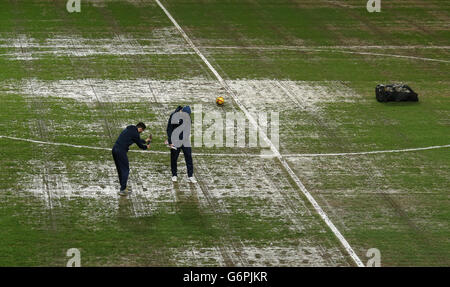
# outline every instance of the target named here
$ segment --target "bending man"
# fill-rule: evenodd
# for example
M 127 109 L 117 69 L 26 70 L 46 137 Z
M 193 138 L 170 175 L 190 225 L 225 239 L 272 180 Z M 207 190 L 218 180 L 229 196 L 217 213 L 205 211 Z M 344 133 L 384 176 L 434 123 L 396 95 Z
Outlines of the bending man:
M 136 126 L 132 125 L 126 127 L 121 133 L 113 146 L 112 153 L 118 174 L 120 184 L 120 188 L 119 195 L 125 196 L 131 193 L 131 190 L 127 187 L 127 183 L 129 174 L 129 163 L 127 155 L 128 149 L 129 151 L 129 146 L 135 143 L 143 150 L 150 149 L 150 138 L 147 138 L 145 141 L 140 138 L 140 134 L 146 129 L 145 123 L 139 122 Z

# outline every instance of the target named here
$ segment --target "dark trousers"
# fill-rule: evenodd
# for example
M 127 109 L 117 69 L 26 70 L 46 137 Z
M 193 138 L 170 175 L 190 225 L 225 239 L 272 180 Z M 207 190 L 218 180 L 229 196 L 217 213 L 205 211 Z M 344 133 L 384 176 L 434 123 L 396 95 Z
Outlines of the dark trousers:
M 193 167 L 192 152 L 192 148 L 190 147 L 186 147 L 182 146 L 182 147 L 175 149 L 177 150 L 171 149 L 171 166 L 172 174 L 173 176 L 177 176 L 177 162 L 179 155 L 182 149 L 184 155 L 187 168 L 188 176 L 191 177 L 193 176 Z
M 112 148 L 112 153 L 116 167 L 118 174 L 119 180 L 121 187 L 120 189 L 124 191 L 127 186 L 127 183 L 129 175 L 129 163 L 127 155 L 127 151 L 124 150 L 119 147 L 120 146 L 114 145 L 113 150 Z

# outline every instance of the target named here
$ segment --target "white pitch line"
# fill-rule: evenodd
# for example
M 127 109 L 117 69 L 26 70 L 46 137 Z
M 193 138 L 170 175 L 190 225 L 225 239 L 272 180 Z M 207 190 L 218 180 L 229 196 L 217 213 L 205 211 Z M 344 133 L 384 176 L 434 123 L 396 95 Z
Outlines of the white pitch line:
M 352 51 L 336 50 L 330 50 L 327 51 L 333 52 L 343 53 L 352 54 L 369 55 L 376 56 L 389 57 L 402 58 L 418 60 L 426 61 L 439 62 L 446 63 L 450 63 L 450 61 L 446 60 L 441 60 L 437 59 L 420 57 L 412 56 L 399 55 L 391 54 L 374 53 L 370 52 L 356 52 Z M 328 50 L 315 50 L 316 51 L 326 51 Z
M 350 51 L 342 50 L 345 49 L 354 49 L 351 47 L 357 47 L 359 46 L 350 46 L 346 48 L 343 46 L 336 46 L 334 49 L 333 46 L 314 47 L 298 46 L 300 47 L 292 46 L 284 46 L 276 47 L 278 46 L 270 47 L 240 47 L 226 46 L 218 47 L 210 46 L 206 46 L 201 48 L 210 49 L 242 49 L 268 51 L 284 50 L 297 51 L 303 51 L 326 52 L 344 53 L 351 54 L 367 55 L 376 56 L 387 57 L 402 58 L 418 60 L 427 61 L 447 63 L 450 63 L 450 60 L 445 60 L 430 58 L 411 56 L 392 54 L 388 54 L 368 52 Z M 450 49 L 446 46 L 438 48 L 434 47 L 434 49 Z M 377 46 L 368 46 L 367 49 L 372 49 L 369 47 L 379 47 Z M 383 46 L 379 46 L 380 49 Z M 359 47 L 364 48 L 364 46 Z
M 284 157 L 321 157 L 344 156 L 371 155 L 369 154 L 397 153 L 430 150 L 435 149 L 450 148 L 450 144 L 448 145 L 444 145 L 414 148 L 391 150 L 370 151 L 362 152 L 334 153 L 321 153 L 299 154 L 280 154 Z M 19 141 L 23 141 L 32 143 L 49 145 L 60 146 L 64 146 L 68 147 L 89 149 L 96 150 L 100 150 L 111 151 L 112 148 L 98 147 L 82 145 L 76 145 L 72 144 L 43 141 L 28 139 L 0 135 L 0 138 L 2 138 Z M 275 155 L 259 154 L 237 153 L 194 153 L 193 156 L 231 157 L 240 157 L 269 158 L 273 158 Z M 141 153 L 164 154 L 168 154 L 171 152 L 162 151 L 144 150 L 130 150 L 130 152 Z
M 43 141 L 13 137 L 0 135 L 0 138 L 4 138 L 13 140 L 24 141 L 39 144 L 49 145 L 62 146 L 77 148 L 91 149 L 96 150 L 104 150 L 111 151 L 112 147 L 110 148 L 98 147 L 82 145 L 78 145 L 63 143 L 51 142 Z M 168 154 L 168 152 L 158 151 L 146 151 L 134 150 L 130 150 L 130 152 L 142 152 L 160 154 Z
M 183 37 L 196 53 L 204 62 L 213 73 L 217 79 L 233 98 L 236 103 L 244 113 L 251 124 L 260 131 L 260 134 L 264 140 L 270 147 L 274 155 L 280 162 L 310 202 L 321 217 L 338 239 L 346 250 L 357 266 L 364 267 L 364 265 L 347 241 L 331 221 L 323 210 L 309 192 L 281 155 L 278 150 L 260 127 L 252 116 L 245 107 L 239 100 L 237 96 L 231 88 L 227 84 L 225 81 L 194 44 L 184 31 L 178 24 L 165 7 L 161 4 L 159 0 L 154 0 L 157 3 L 179 31 Z
M 352 46 L 200 46 L 201 48 L 210 49 L 240 49 L 263 50 L 293 50 L 316 49 L 384 49 L 406 50 L 415 49 L 438 49 L 445 50 L 450 49 L 450 46 L 427 46 L 423 45 L 407 46 L 399 46 L 389 45 L 385 46 L 379 45 L 356 45 Z
M 341 156 L 366 155 L 374 154 L 395 153 L 411 152 L 416 151 L 431 150 L 433 149 L 450 148 L 450 143 L 449 145 L 431 146 L 427 147 L 415 148 L 402 149 L 392 150 L 386 150 L 374 151 L 360 152 L 338 153 L 329 153 L 307 154 L 283 154 L 283 156 L 288 157 L 320 157 Z
M 0 138 L 9 139 L 11 140 L 22 141 L 39 144 L 47 145 L 62 146 L 76 148 L 81 148 L 94 150 L 111 151 L 112 147 L 110 148 L 81 145 L 77 145 L 65 143 L 61 143 L 44 141 L 29 139 L 20 138 L 8 136 L 0 135 Z M 237 157 L 258 157 L 262 158 L 267 157 L 271 157 L 271 156 L 255 154 L 241 154 L 219 153 L 196 153 L 192 156 L 214 156 Z M 167 155 L 171 153 L 164 151 L 142 150 L 129 150 L 129 152 L 140 153 L 163 154 Z
M 112 147 L 110 148 L 81 145 L 77 145 L 65 143 L 61 143 L 44 141 L 29 139 L 20 138 L 8 136 L 0 135 L 0 138 L 9 139 L 11 140 L 22 141 L 39 144 L 47 145 L 62 146 L 76 148 L 81 148 L 94 150 L 111 151 Z M 213 153 L 215 154 L 209 153 L 196 153 L 192 156 L 220 156 L 243 157 L 268 157 L 264 155 L 254 154 L 239 154 Z M 171 153 L 164 151 L 142 150 L 129 150 L 129 152 L 140 153 L 163 154 L 167 155 Z

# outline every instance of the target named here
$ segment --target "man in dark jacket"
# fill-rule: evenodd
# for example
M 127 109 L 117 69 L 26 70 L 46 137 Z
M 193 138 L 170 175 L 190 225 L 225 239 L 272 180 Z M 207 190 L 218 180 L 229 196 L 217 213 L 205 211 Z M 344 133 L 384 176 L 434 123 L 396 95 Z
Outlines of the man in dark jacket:
M 182 131 L 179 135 L 179 138 L 182 142 L 180 146 L 176 146 L 172 141 L 176 140 L 171 137 L 175 129 L 183 124 L 183 120 L 181 119 L 176 123 L 172 123 L 172 119 L 176 113 L 187 113 L 190 118 L 191 110 L 189 106 L 181 107 L 183 106 L 178 106 L 176 110 L 170 115 L 167 127 L 167 132 L 168 140 L 165 142 L 171 147 L 171 161 L 172 181 L 177 183 L 177 162 L 181 149 L 184 155 L 187 168 L 188 178 L 189 182 L 193 183 L 197 182 L 193 174 L 193 170 L 192 149 L 190 143 L 189 134 L 184 135 Z M 188 144 L 184 143 L 188 142 Z M 183 137 L 186 136 L 186 138 Z
M 121 133 L 113 146 L 112 153 L 118 174 L 121 187 L 120 188 L 119 194 L 124 196 L 129 194 L 132 192 L 127 188 L 127 184 L 129 173 L 129 163 L 127 155 L 128 149 L 129 151 L 129 146 L 135 143 L 143 150 L 150 149 L 150 138 L 147 138 L 145 141 L 140 138 L 140 134 L 146 129 L 145 123 L 139 122 L 136 126 L 132 125 L 126 127 Z

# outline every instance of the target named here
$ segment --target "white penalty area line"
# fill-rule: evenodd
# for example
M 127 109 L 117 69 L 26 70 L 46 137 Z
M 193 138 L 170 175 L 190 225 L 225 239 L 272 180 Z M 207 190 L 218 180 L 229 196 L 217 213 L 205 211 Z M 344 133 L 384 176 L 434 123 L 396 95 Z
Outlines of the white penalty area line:
M 372 155 L 370 154 L 398 153 L 420 151 L 438 149 L 446 148 L 450 148 L 450 144 L 448 145 L 444 145 L 415 148 L 387 150 L 360 152 L 338 153 L 321 153 L 299 154 L 280 154 L 284 157 L 288 157 L 293 158 L 298 157 L 302 158 L 307 157 L 322 157 L 345 156 Z M 37 144 L 46 145 L 61 146 L 86 149 L 97 150 L 111 151 L 112 148 L 88 146 L 86 145 L 76 145 L 72 144 L 43 141 L 8 136 L 0 135 L 0 138 L 8 139 L 11 140 L 28 142 Z M 198 156 L 225 157 L 244 157 L 248 158 L 250 157 L 259 158 L 271 158 L 276 157 L 272 154 L 260 154 L 238 153 L 193 153 L 193 157 Z M 164 154 L 168 154 L 171 152 L 165 151 L 143 150 L 130 150 L 129 152 L 141 153 Z
M 154 0 L 160 7 L 171 21 L 186 41 L 196 53 L 204 62 L 233 99 L 247 117 L 250 123 L 259 130 L 261 135 L 265 142 L 269 145 L 272 152 L 282 165 L 318 213 L 322 219 L 328 226 L 338 239 L 346 250 L 357 266 L 364 267 L 364 265 L 347 241 L 331 221 L 323 210 L 305 187 L 298 177 L 292 170 L 270 139 L 266 136 L 264 131 L 260 128 L 258 124 L 242 103 L 241 103 L 233 90 L 229 87 L 225 81 L 195 45 L 188 36 L 171 15 L 167 9 L 163 6 L 159 0 Z

